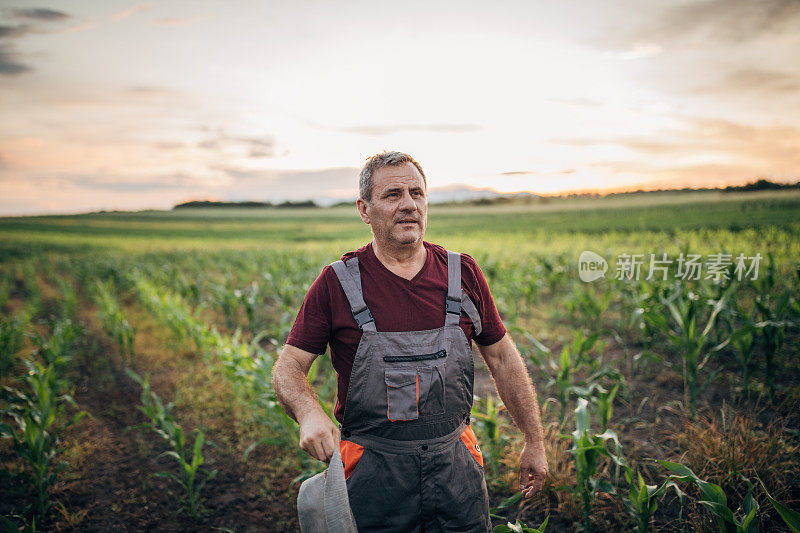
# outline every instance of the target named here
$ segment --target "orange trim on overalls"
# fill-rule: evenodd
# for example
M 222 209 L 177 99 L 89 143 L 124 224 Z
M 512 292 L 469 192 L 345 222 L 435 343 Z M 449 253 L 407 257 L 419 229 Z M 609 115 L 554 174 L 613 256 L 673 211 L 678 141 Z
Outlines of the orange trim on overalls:
M 353 442 L 342 440 L 340 442 L 340 452 L 344 467 L 345 478 L 348 478 L 359 461 L 364 451 L 364 447 Z
M 472 429 L 470 425 L 467 425 L 461 436 L 461 440 L 463 441 L 467 448 L 474 457 L 478 463 L 482 466 L 484 465 L 482 454 L 478 445 L 477 440 Z

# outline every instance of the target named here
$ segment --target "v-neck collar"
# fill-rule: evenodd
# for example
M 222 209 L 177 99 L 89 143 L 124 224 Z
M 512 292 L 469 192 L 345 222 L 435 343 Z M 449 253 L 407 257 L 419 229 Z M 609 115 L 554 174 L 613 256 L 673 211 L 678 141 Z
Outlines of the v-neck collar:
M 367 246 L 367 250 L 372 259 L 377 263 L 379 269 L 382 269 L 390 275 L 399 280 L 410 285 L 414 283 L 429 270 L 432 260 L 432 255 L 433 255 L 428 242 L 423 241 L 423 245 L 426 252 L 426 259 L 421 269 L 410 279 L 405 278 L 395 273 L 386 267 L 375 254 L 373 247 L 373 243 L 371 241 Z

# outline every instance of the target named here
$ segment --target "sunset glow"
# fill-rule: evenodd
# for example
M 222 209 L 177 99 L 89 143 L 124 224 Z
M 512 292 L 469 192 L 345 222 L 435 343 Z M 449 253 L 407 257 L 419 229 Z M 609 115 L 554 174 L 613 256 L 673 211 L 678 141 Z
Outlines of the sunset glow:
M 548 194 L 571 190 L 724 186 L 766 177 L 780 182 L 800 179 L 800 3 L 793 0 L 742 0 L 480 3 L 382 3 L 123 1 L 47 3 L 3 2 L 0 11 L 0 214 L 63 213 L 105 209 L 165 209 L 189 199 L 270 200 L 355 197 L 357 170 L 367 156 L 387 148 L 411 153 L 426 169 L 429 188 L 454 184 Z

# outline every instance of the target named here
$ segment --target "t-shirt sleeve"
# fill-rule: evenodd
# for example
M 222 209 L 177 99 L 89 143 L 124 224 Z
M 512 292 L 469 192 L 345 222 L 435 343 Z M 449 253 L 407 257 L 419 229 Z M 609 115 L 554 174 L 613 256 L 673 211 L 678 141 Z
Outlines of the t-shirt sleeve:
M 486 280 L 481 270 L 473 258 L 466 254 L 462 254 L 464 265 L 472 278 L 466 288 L 470 293 L 481 319 L 482 333 L 473 338 L 480 345 L 487 346 L 495 343 L 502 339 L 507 331 L 500 317 Z
M 320 355 L 325 353 L 331 334 L 331 314 L 330 297 L 327 280 L 328 270 L 332 267 L 326 266 L 308 290 L 290 333 L 285 343 L 311 353 Z

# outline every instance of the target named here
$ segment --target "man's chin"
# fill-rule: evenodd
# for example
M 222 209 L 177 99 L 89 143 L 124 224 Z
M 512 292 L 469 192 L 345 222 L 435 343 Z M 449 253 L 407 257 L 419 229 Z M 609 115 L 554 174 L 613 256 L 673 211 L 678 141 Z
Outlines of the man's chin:
M 394 239 L 397 244 L 402 245 L 410 245 L 415 244 L 421 241 L 424 234 L 421 232 L 414 232 L 413 234 L 405 233 L 400 235 L 396 235 Z

